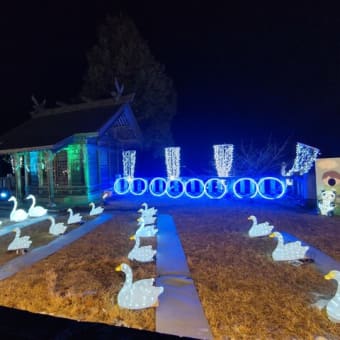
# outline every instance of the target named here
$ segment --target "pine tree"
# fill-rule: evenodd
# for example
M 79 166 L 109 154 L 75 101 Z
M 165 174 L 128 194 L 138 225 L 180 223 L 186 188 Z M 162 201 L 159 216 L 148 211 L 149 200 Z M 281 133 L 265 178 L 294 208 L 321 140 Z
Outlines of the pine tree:
M 172 80 L 166 74 L 163 66 L 155 60 L 146 42 L 141 36 L 131 18 L 123 15 L 107 17 L 105 23 L 100 26 L 97 44 L 87 53 L 88 63 L 88 69 L 80 95 L 94 99 L 108 97 L 117 86 L 116 82 L 123 86 L 125 94 L 136 93 L 132 106 L 134 113 L 143 133 L 144 139 L 144 145 L 147 149 L 152 150 L 155 156 L 163 155 L 163 147 L 172 145 L 171 122 L 176 113 L 176 94 Z

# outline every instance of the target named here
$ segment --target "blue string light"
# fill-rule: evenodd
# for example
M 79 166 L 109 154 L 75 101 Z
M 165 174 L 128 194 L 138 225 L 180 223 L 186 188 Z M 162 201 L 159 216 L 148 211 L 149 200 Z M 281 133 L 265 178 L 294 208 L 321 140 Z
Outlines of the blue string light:
M 227 191 L 227 187 L 224 180 L 217 178 L 211 178 L 205 182 L 205 193 L 209 198 L 216 199 L 220 199 L 226 195 Z
M 282 197 L 285 193 L 286 191 L 286 187 L 284 183 L 282 181 L 275 177 L 265 177 L 263 178 L 262 178 L 258 181 L 257 186 L 258 193 L 262 198 L 269 199 L 278 199 Z M 266 194 L 265 190 L 261 190 L 265 188 L 265 183 L 269 181 L 270 186 L 274 189 L 276 195 L 274 196 L 266 195 Z M 281 192 L 277 194 L 276 191 L 276 185 L 277 183 L 280 187 Z
M 233 189 L 232 189 L 235 196 L 241 199 L 244 198 L 248 197 L 249 198 L 253 198 L 257 195 L 258 191 L 258 189 L 257 182 L 252 178 L 247 177 L 243 177 L 235 181 L 233 185 Z M 249 193 L 247 193 L 243 196 L 238 192 L 237 187 L 243 186 L 242 187 L 245 189 L 247 183 L 249 183 Z M 254 187 L 255 189 L 252 193 L 251 191 Z
M 269 200 L 282 198 L 286 192 L 286 186 L 284 182 L 278 178 L 274 177 L 264 177 L 258 180 L 248 177 L 243 177 L 236 180 L 232 179 L 228 180 L 219 178 L 211 178 L 205 181 L 197 178 L 192 178 L 184 180 L 179 178 L 170 180 L 162 177 L 155 177 L 149 182 L 143 178 L 133 178 L 135 179 L 121 177 L 116 180 L 113 187 L 115 193 L 119 195 L 124 195 L 130 193 L 138 196 L 142 195 L 148 191 L 152 196 L 159 197 L 166 195 L 171 198 L 175 199 L 184 196 L 195 199 L 205 196 L 212 199 L 220 199 L 226 196 L 228 192 L 228 186 L 231 186 L 231 190 L 235 197 L 242 199 L 245 198 L 254 198 L 258 196 L 264 199 L 269 199 Z
M 138 196 L 143 195 L 148 189 L 148 181 L 142 178 L 137 178 L 135 177 L 130 183 L 130 191 L 133 195 Z
M 205 194 L 205 186 L 204 182 L 200 179 L 196 178 L 190 178 L 185 184 L 185 193 L 189 198 L 196 199 L 203 197 Z M 199 186 L 199 190 L 200 191 L 196 192 L 193 190 L 189 190 L 190 187 L 196 187 L 197 184 Z

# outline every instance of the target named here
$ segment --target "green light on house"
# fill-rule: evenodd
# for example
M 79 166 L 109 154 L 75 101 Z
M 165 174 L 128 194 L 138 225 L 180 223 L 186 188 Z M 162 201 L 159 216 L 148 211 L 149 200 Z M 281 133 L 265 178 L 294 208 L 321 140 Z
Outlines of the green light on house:
M 69 179 L 72 185 L 84 185 L 85 183 L 84 172 L 84 159 L 82 149 L 82 145 L 78 144 L 74 144 L 70 145 L 64 149 L 67 153 L 67 168 Z M 87 166 L 85 166 L 85 169 L 87 169 Z

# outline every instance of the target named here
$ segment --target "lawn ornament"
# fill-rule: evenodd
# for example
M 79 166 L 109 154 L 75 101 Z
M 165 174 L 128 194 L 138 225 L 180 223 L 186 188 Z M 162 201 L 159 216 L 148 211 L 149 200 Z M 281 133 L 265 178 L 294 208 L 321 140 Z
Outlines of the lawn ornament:
M 145 226 L 144 220 L 142 218 L 138 223 L 139 227 L 136 231 L 135 234 L 136 236 L 143 237 L 151 237 L 155 236 L 158 231 L 158 229 L 153 225 L 151 225 Z
M 26 249 L 27 249 L 31 246 L 32 242 L 30 239 L 30 236 L 19 236 L 21 235 L 21 231 L 20 228 L 16 227 L 13 231 L 16 234 L 14 239 L 8 246 L 7 250 L 9 251 L 13 251 L 15 250 L 17 255 L 18 254 L 20 250 L 22 254 L 24 254 Z
M 105 209 L 100 206 L 95 207 L 95 205 L 93 202 L 89 203 L 89 205 L 91 208 L 89 215 L 92 216 L 98 215 L 102 213 L 103 213 L 104 210 Z
M 329 280 L 333 279 L 337 281 L 337 290 L 334 296 L 327 304 L 326 309 L 328 318 L 333 322 L 340 323 L 340 285 L 339 287 L 340 281 L 340 272 L 336 270 L 332 270 L 327 274 L 323 277 L 327 280 Z
M 306 253 L 309 248 L 309 246 L 303 246 L 301 245 L 301 241 L 297 241 L 291 242 L 284 244 L 284 240 L 282 234 L 279 232 L 274 232 L 269 235 L 270 238 L 277 238 L 278 242 L 277 247 L 273 250 L 272 255 L 273 260 L 276 261 L 292 261 L 301 259 L 305 258 Z
M 67 227 L 64 223 L 60 222 L 59 223 L 55 223 L 55 221 L 54 217 L 50 216 L 47 217 L 51 222 L 49 229 L 49 233 L 53 235 L 57 236 L 61 234 L 64 234 L 67 228 Z
M 28 218 L 28 214 L 25 210 L 21 209 L 17 209 L 17 201 L 16 197 L 12 196 L 7 200 L 9 201 L 13 201 L 14 203 L 13 209 L 12 210 L 10 214 L 10 221 L 17 222 L 19 222 L 27 219 Z
M 141 309 L 158 306 L 158 298 L 161 293 L 163 293 L 164 289 L 162 286 L 158 287 L 153 285 L 155 280 L 154 278 L 144 279 L 133 282 L 133 275 L 132 270 L 128 264 L 122 263 L 114 269 L 117 271 L 123 271 L 125 274 L 125 281 L 123 286 L 119 292 L 117 298 L 119 307 L 123 308 L 132 309 Z
M 142 208 L 137 211 L 140 213 L 141 213 L 141 217 L 152 216 L 156 215 L 158 210 L 154 207 L 149 208 L 147 202 L 146 204 L 145 202 L 141 204 Z
M 269 235 L 272 231 L 274 227 L 273 225 L 270 225 L 270 223 L 266 221 L 266 222 L 259 223 L 257 222 L 257 218 L 253 215 L 249 216 L 248 219 L 252 221 L 252 225 L 248 232 L 249 237 L 258 237 L 265 236 Z
M 139 217 L 137 220 L 137 222 L 142 222 L 146 225 L 155 225 L 157 217 L 153 216 L 151 216 L 147 215 L 143 217 Z
M 319 201 L 318 200 L 318 205 L 319 211 L 321 215 L 330 216 L 334 214 L 336 195 L 336 191 L 334 190 L 322 190 L 320 195 L 321 197 Z
M 32 203 L 29 209 L 28 208 L 28 213 L 29 217 L 39 217 L 43 216 L 47 214 L 47 209 L 46 209 L 41 206 L 36 206 L 36 199 L 34 195 L 31 194 L 27 196 L 26 199 L 31 199 L 32 201 Z
M 69 217 L 67 221 L 67 224 L 73 224 L 80 223 L 84 222 L 82 220 L 82 216 L 78 213 L 74 214 L 72 209 L 70 208 L 67 209 L 67 210 L 69 213 Z
M 153 249 L 151 245 L 141 246 L 140 245 L 140 237 L 135 235 L 134 235 L 130 237 L 130 240 L 135 240 L 135 244 L 131 251 L 129 252 L 128 257 L 129 260 L 135 260 L 141 262 L 150 262 L 154 260 L 154 257 L 157 251 Z

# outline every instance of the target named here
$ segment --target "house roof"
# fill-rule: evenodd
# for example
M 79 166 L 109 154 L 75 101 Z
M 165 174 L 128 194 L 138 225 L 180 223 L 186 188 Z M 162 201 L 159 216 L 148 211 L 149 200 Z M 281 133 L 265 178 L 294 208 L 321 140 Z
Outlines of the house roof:
M 43 111 L 32 116 L 32 118 L 19 126 L 0 136 L 0 154 L 6 154 L 16 152 L 43 149 L 49 149 L 56 150 L 69 143 L 72 138 L 78 135 L 93 136 L 99 136 L 111 131 L 113 127 L 127 128 L 134 131 L 134 138 L 137 140 L 140 136 L 140 132 L 138 126 L 130 108 L 129 103 L 133 97 L 129 96 L 124 96 L 119 101 L 112 99 L 108 99 L 94 102 L 90 102 L 53 109 Z M 111 138 L 119 138 L 115 136 L 110 133 Z

